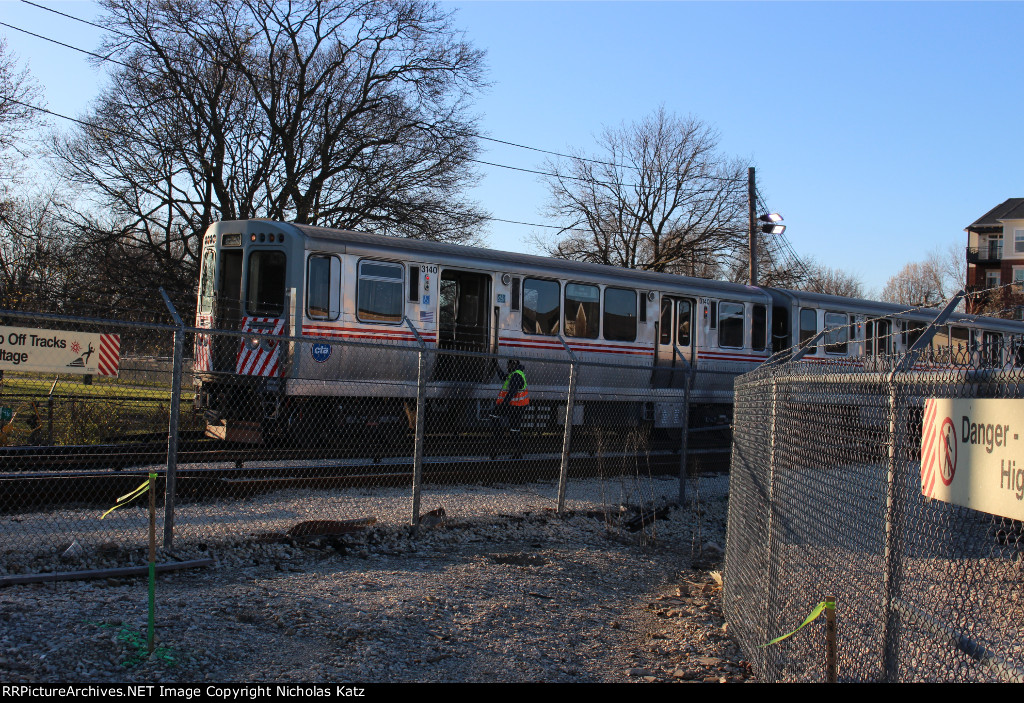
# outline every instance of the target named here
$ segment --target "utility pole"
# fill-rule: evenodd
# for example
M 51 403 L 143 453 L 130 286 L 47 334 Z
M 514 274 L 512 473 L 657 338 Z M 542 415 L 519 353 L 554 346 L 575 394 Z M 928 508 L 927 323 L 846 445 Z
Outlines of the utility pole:
M 749 285 L 754 286 L 758 286 L 758 271 L 757 264 L 758 260 L 757 243 L 757 237 L 758 227 L 756 213 L 756 202 L 755 167 L 748 167 L 748 216 L 749 238 Z

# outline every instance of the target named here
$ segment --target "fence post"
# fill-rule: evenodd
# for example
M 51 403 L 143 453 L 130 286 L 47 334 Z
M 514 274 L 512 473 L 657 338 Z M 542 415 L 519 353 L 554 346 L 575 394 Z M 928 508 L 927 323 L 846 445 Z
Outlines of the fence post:
M 54 391 L 59 379 L 59 375 L 57 375 L 51 387 L 47 398 L 48 418 L 48 445 L 53 446 L 54 439 L 53 435 L 54 429 L 54 420 L 53 416 L 54 410 L 54 401 L 53 397 Z
M 176 476 L 180 405 L 184 341 L 184 326 L 172 303 L 164 290 L 160 287 L 160 291 L 177 327 L 174 332 L 174 343 L 171 398 L 170 402 L 166 477 L 165 484 L 165 510 L 163 546 L 168 549 L 172 548 L 173 540 L 174 516 L 176 497 Z
M 560 516 L 564 511 L 572 433 L 574 400 L 578 369 L 577 368 L 577 359 L 562 337 L 557 335 L 570 358 L 569 384 L 566 404 L 565 425 L 561 458 L 557 500 L 557 512 Z
M 896 680 L 897 641 L 896 634 L 896 619 L 897 615 L 894 605 L 896 585 L 897 554 L 896 531 L 896 478 L 898 425 L 895 374 L 896 367 L 888 375 L 889 400 L 888 405 L 889 424 L 888 459 L 887 464 L 884 554 L 883 592 L 883 681 L 892 682 Z
M 837 683 L 838 679 L 837 674 L 837 637 L 835 603 L 835 596 L 825 596 L 826 610 L 825 609 L 826 618 L 826 683 Z
M 769 455 L 768 460 L 766 552 L 768 562 L 766 572 L 765 593 L 763 597 L 764 611 L 763 622 L 767 628 L 774 628 L 775 623 L 774 619 L 777 608 L 774 600 L 778 575 L 778 541 L 775 535 L 777 527 L 775 518 L 777 513 L 775 479 L 776 473 L 776 446 L 778 431 L 778 375 L 781 370 L 777 368 L 772 370 L 770 411 L 769 416 Z M 772 674 L 770 680 L 775 680 L 778 674 L 776 667 L 779 656 L 777 649 L 769 648 L 764 654 L 765 659 L 763 669 Z
M 405 317 L 405 322 L 412 331 L 420 347 L 418 354 L 418 366 L 416 408 L 414 451 L 412 514 L 412 524 L 417 534 L 419 529 L 421 496 L 422 468 L 424 450 L 425 420 L 426 346 L 414 325 L 409 319 Z
M 688 441 L 689 405 L 692 386 L 696 373 L 696 367 L 692 360 L 688 362 L 675 344 L 673 344 L 673 354 L 678 354 L 687 372 L 685 380 L 682 419 L 680 454 L 679 491 L 678 504 L 681 509 L 685 505 L 686 497 L 686 484 L 688 476 L 687 470 L 688 454 Z

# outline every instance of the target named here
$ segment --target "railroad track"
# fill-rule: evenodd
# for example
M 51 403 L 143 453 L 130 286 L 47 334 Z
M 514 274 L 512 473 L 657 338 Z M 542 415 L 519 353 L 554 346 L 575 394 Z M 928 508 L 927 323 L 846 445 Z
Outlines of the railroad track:
M 390 446 L 365 442 L 323 447 L 230 446 L 193 436 L 180 440 L 177 454 L 176 491 L 179 498 L 239 497 L 288 488 L 337 488 L 412 485 L 413 447 L 411 438 L 401 438 Z M 136 487 L 151 470 L 159 474 L 160 495 L 167 468 L 166 442 L 150 441 L 81 446 L 0 448 L 0 511 L 15 511 L 31 507 L 78 504 L 99 506 Z M 489 454 L 494 441 L 490 435 L 428 436 L 423 461 L 424 483 L 524 482 L 557 478 L 561 467 L 561 435 L 537 435 L 524 442 L 531 450 L 513 458 L 505 454 L 493 460 Z M 575 449 L 569 459 L 570 476 L 635 474 L 678 475 L 681 457 L 670 441 L 653 441 L 635 451 L 607 451 L 600 435 L 574 437 Z M 727 467 L 727 448 L 705 447 L 689 451 L 688 472 L 695 473 Z

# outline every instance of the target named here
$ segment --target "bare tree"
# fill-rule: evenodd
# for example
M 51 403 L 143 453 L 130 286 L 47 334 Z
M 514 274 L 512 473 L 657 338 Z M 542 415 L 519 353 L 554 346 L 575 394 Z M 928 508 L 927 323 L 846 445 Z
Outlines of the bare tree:
M 865 294 L 863 283 L 857 275 L 812 261 L 807 264 L 807 272 L 806 276 L 797 289 L 854 298 L 863 298 Z
M 722 277 L 725 265 L 741 251 L 745 252 L 746 212 L 745 166 L 727 159 L 718 152 L 718 135 L 712 128 L 694 117 L 679 118 L 661 108 L 641 122 L 605 130 L 598 140 L 596 153 L 588 155 L 573 149 L 570 157 L 548 162 L 545 169 L 554 174 L 546 179 L 550 192 L 549 214 L 562 223 L 562 231 L 544 248 L 555 257 L 647 270 L 710 277 Z
M 895 275 L 889 279 L 881 295 L 883 300 L 919 307 L 935 307 L 944 303 L 966 285 L 966 262 L 961 249 L 955 243 L 944 249 L 932 250 L 924 261 L 908 263 Z
M 25 309 L 55 311 L 66 310 L 62 306 L 77 296 L 73 293 L 75 261 L 69 236 L 60 218 L 61 205 L 53 194 L 46 196 L 26 196 L 7 199 L 0 222 L 0 307 L 10 309 Z
M 4 196 L 8 195 L 11 183 L 21 172 L 20 163 L 31 155 L 31 147 L 34 141 L 30 132 L 38 126 L 40 113 L 30 106 L 42 106 L 42 91 L 27 69 L 19 66 L 17 59 L 11 53 L 4 38 L 0 37 L 0 186 Z
M 109 32 L 103 51 L 121 64 L 84 121 L 90 124 L 55 146 L 65 175 L 84 188 L 116 219 L 106 231 L 91 232 L 112 247 L 127 239 L 146 252 L 163 276 L 195 277 L 200 234 L 213 220 L 261 217 L 439 240 L 466 241 L 478 232 L 485 215 L 461 194 L 474 177 L 469 160 L 476 150 L 476 124 L 466 110 L 482 83 L 483 54 L 462 41 L 452 27 L 450 15 L 430 3 L 350 0 L 183 0 L 179 2 L 103 0 Z M 99 218 L 82 213 L 82 224 L 94 230 Z

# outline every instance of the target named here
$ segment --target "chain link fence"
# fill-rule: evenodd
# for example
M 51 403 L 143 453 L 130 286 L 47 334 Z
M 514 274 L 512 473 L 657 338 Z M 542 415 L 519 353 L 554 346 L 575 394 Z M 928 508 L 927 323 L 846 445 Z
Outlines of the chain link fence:
M 765 366 L 737 380 L 729 508 L 724 603 L 730 629 L 763 681 L 825 681 L 825 626 L 816 623 L 780 643 L 764 647 L 772 639 L 794 629 L 825 596 L 836 596 L 838 623 L 838 673 L 840 681 L 1024 681 L 1024 588 L 1024 541 L 1020 522 L 922 496 L 922 433 L 926 403 L 933 398 L 1020 398 L 1024 389 L 1024 371 L 1013 363 L 1013 349 L 1003 354 L 971 354 L 959 359 L 880 357 L 829 362 L 807 360 Z
M 40 331 L 97 332 L 116 337 L 120 346 L 117 376 L 4 371 L 0 388 L 0 412 L 7 407 L 0 457 L 1 576 L 92 570 L 147 563 L 149 502 L 142 498 L 100 517 L 156 472 L 157 536 L 166 554 L 189 555 L 231 542 L 314 538 L 337 539 L 374 525 L 416 531 L 448 522 L 537 514 L 585 513 L 605 521 L 609 529 L 654 537 L 658 517 L 685 498 L 691 510 L 703 487 L 718 496 L 715 478 L 699 478 L 722 465 L 728 451 L 728 418 L 721 414 L 686 447 L 691 378 L 680 372 L 667 382 L 642 362 L 611 364 L 564 349 L 485 353 L 424 337 L 408 322 L 387 340 L 372 335 L 289 336 L 287 329 L 219 330 L 5 312 L 3 323 Z M 516 365 L 523 370 L 528 404 L 512 403 L 514 388 L 505 385 Z M 504 388 L 510 402 L 498 404 Z

